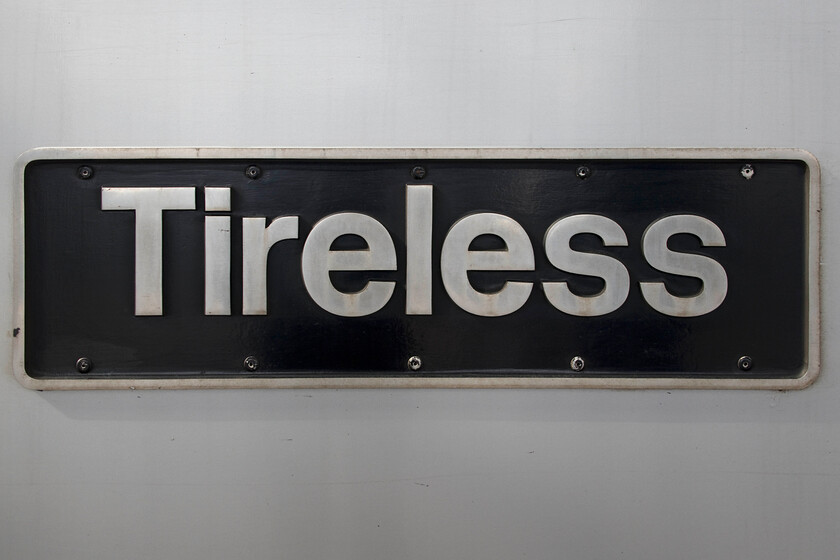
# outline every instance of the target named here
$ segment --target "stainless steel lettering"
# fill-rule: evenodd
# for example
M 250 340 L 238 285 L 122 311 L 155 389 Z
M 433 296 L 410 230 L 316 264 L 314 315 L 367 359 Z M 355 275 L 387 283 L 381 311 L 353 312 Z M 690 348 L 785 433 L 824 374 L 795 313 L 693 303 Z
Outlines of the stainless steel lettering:
M 717 308 L 725 299 L 728 287 L 726 271 L 718 262 L 706 256 L 672 251 L 667 247 L 668 239 L 675 234 L 688 233 L 697 236 L 704 246 L 726 246 L 725 239 L 720 228 L 708 219 L 695 215 L 675 215 L 659 219 L 648 227 L 643 236 L 643 252 L 648 263 L 656 269 L 666 273 L 699 278 L 703 284 L 701 291 L 693 297 L 677 297 L 668 292 L 663 282 L 640 282 L 643 298 L 656 310 L 665 315 L 683 317 L 692 317 L 706 314 Z
M 274 219 L 269 226 L 265 227 L 266 218 L 242 218 L 243 262 L 243 315 L 267 315 L 267 264 L 268 254 L 272 246 L 279 241 L 298 238 L 299 220 L 298 216 L 285 216 Z
M 205 200 L 205 211 L 231 211 L 231 192 L 229 187 L 211 187 L 209 186 L 204 188 Z
M 356 317 L 369 315 L 384 307 L 391 297 L 395 287 L 395 282 L 369 281 L 361 291 L 354 293 L 340 292 L 333 286 L 329 277 L 329 271 L 397 270 L 396 255 L 392 239 L 386 228 L 372 217 L 357 213 L 339 213 L 325 217 L 314 225 L 304 245 L 301 265 L 304 284 L 310 296 L 320 307 L 333 314 L 346 317 Z M 362 237 L 368 245 L 368 249 L 332 251 L 330 247 L 338 237 L 349 234 Z
M 195 188 L 188 187 L 103 187 L 101 193 L 101 210 L 135 210 L 135 316 L 155 316 L 163 314 L 162 274 L 162 215 L 164 210 L 195 210 Z
M 406 185 L 406 301 L 405 314 L 410 315 L 432 315 L 432 253 L 433 185 Z
M 231 315 L 230 279 L 231 269 L 230 256 L 231 218 L 227 216 L 205 216 L 205 315 Z M 205 187 L 205 211 L 230 211 L 230 188 L 224 187 Z
M 566 313 L 577 316 L 598 316 L 610 313 L 618 309 L 627 299 L 630 287 L 630 278 L 626 267 L 619 261 L 609 256 L 575 251 L 569 247 L 570 240 L 577 234 L 586 233 L 595 234 L 602 239 L 605 246 L 628 246 L 625 232 L 616 222 L 603 216 L 590 214 L 582 214 L 565 217 L 553 223 L 546 232 L 544 240 L 546 254 L 552 265 L 563 271 L 583 275 L 601 277 L 605 283 L 603 290 L 598 294 L 591 296 L 580 296 L 572 293 L 566 282 L 544 282 L 543 287 L 546 297 L 553 306 Z
M 507 315 L 517 310 L 527 301 L 533 286 L 531 282 L 507 282 L 497 293 L 483 293 L 473 289 L 468 277 L 468 270 L 498 270 L 503 271 L 534 270 L 535 264 L 533 249 L 527 234 L 520 224 L 509 217 L 493 213 L 478 213 L 461 218 L 450 229 L 444 241 L 441 256 L 441 273 L 444 286 L 450 298 L 460 307 L 470 313 L 481 316 L 493 317 Z M 505 242 L 506 249 L 499 251 L 470 251 L 469 246 L 476 237 L 485 234 L 497 235 Z
M 323 217 L 312 228 L 303 245 L 300 266 L 305 289 L 314 302 L 329 313 L 349 318 L 375 314 L 392 299 L 396 282 L 370 279 L 358 293 L 343 293 L 331 283 L 330 271 L 396 271 L 397 263 L 394 241 L 386 228 L 377 219 L 361 213 L 343 212 Z M 476 316 L 495 317 L 511 314 L 523 306 L 532 293 L 533 282 L 507 281 L 494 293 L 479 292 L 470 282 L 470 271 L 535 271 L 534 251 L 525 229 L 511 217 L 489 212 L 466 215 L 453 224 L 444 238 L 440 256 L 441 279 L 446 293 L 458 307 Z M 612 256 L 571 250 L 570 241 L 578 234 L 595 234 L 607 246 L 628 247 L 627 237 L 621 226 L 609 217 L 593 214 L 577 214 L 558 219 L 546 229 L 543 240 L 546 259 L 559 270 L 604 279 L 604 288 L 595 295 L 575 295 L 565 281 L 543 281 L 542 285 L 547 301 L 560 312 L 579 317 L 603 316 L 619 309 L 629 297 L 631 276 L 624 264 Z M 687 297 L 670 294 L 664 281 L 640 281 L 641 296 L 655 310 L 668 316 L 695 317 L 715 311 L 726 298 L 728 286 L 727 272 L 718 261 L 707 256 L 670 250 L 667 241 L 676 234 L 692 234 L 706 247 L 726 247 L 723 231 L 709 219 L 689 213 L 664 217 L 653 222 L 642 236 L 642 252 L 648 264 L 661 272 L 696 278 L 703 284 L 699 292 Z M 196 210 L 195 187 L 101 187 L 101 210 L 132 210 L 135 214 L 135 315 L 154 316 L 163 315 L 163 212 L 169 210 Z M 405 189 L 406 315 L 431 315 L 433 306 L 433 184 L 406 184 Z M 204 186 L 204 314 L 231 316 L 231 229 L 235 223 L 231 216 L 211 213 L 232 211 L 231 187 L 225 186 Z M 299 215 L 275 217 L 267 227 L 267 217 L 242 217 L 242 315 L 266 315 L 268 311 L 268 254 L 277 241 L 299 239 Z M 502 250 L 469 250 L 473 240 L 483 235 L 495 235 L 505 243 Z M 360 250 L 331 250 L 333 242 L 344 235 L 360 236 L 368 246 Z

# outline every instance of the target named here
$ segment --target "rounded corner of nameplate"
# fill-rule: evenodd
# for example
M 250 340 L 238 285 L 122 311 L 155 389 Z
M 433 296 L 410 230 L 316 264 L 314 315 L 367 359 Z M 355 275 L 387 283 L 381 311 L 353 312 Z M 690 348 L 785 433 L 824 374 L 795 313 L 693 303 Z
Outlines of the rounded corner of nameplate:
M 821 368 L 819 363 L 806 366 L 803 371 L 802 375 L 792 380 L 791 389 L 796 390 L 801 390 L 812 386 L 817 380 L 820 374 Z
M 43 390 L 49 388 L 49 384 L 43 380 L 30 376 L 26 371 L 24 366 L 20 364 L 16 364 L 13 372 L 16 379 L 21 386 L 30 390 Z
M 807 150 L 798 148 L 791 150 L 796 159 L 804 163 L 813 171 L 819 172 L 820 166 L 819 160 L 817 158 L 813 153 Z

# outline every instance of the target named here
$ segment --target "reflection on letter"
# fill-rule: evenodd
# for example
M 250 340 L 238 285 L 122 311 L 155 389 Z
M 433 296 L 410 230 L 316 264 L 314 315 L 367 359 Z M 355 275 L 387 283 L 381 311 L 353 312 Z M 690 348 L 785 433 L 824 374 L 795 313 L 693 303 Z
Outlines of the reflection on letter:
M 230 238 L 231 218 L 227 216 L 205 216 L 205 315 L 231 315 L 230 280 Z
M 406 278 L 406 315 L 432 315 L 432 227 L 433 209 L 432 205 L 433 185 L 406 185 L 406 243 L 407 247 Z
M 205 315 L 231 315 L 230 279 L 230 238 L 231 218 L 227 216 L 205 216 Z M 230 211 L 230 187 L 205 187 L 205 211 Z
M 524 270 L 534 270 L 535 263 L 532 245 L 522 226 L 508 216 L 492 213 L 481 213 L 463 217 L 451 227 L 444 242 L 441 255 L 441 270 L 444 286 L 451 299 L 461 308 L 475 315 L 493 317 L 507 315 L 517 310 L 527 301 L 533 286 L 531 282 L 508 282 L 496 293 L 488 294 L 476 291 L 469 282 L 468 271 L 473 270 L 505 271 Z M 506 249 L 499 251 L 470 251 L 469 246 L 476 237 L 485 234 L 496 235 L 506 243 Z
M 320 307 L 333 314 L 346 317 L 357 317 L 372 314 L 386 305 L 394 290 L 395 282 L 370 281 L 360 292 L 348 294 L 337 290 L 330 281 L 329 270 L 342 271 L 397 270 L 396 255 L 392 239 L 384 226 L 372 217 L 357 213 L 340 213 L 327 216 L 315 224 L 304 245 L 301 265 L 305 287 L 312 298 Z M 330 247 L 337 238 L 344 235 L 357 235 L 366 241 L 369 249 L 331 251 Z
M 101 194 L 102 210 L 135 210 L 135 316 L 154 316 L 163 314 L 162 275 L 162 211 L 167 210 L 195 210 L 195 189 L 191 187 L 103 187 Z
M 666 289 L 663 282 L 640 282 L 643 297 L 654 309 L 669 316 L 692 317 L 709 313 L 718 307 L 725 299 L 728 287 L 726 271 L 718 262 L 706 256 L 674 252 L 667 247 L 667 241 L 673 234 L 688 233 L 697 236 L 704 246 L 726 246 L 725 239 L 719 227 L 706 218 L 694 215 L 675 215 L 660 219 L 649 226 L 643 236 L 643 252 L 648 263 L 656 269 L 667 273 L 698 278 L 704 283 L 700 293 L 691 297 L 679 297 L 671 295 Z
M 274 244 L 281 240 L 296 239 L 298 235 L 298 216 L 286 216 L 274 219 L 269 227 L 265 227 L 266 218 L 243 218 L 242 223 L 243 249 L 243 315 L 267 315 L 267 260 L 269 251 Z
M 618 309 L 625 301 L 629 294 L 630 280 L 626 267 L 616 259 L 605 255 L 573 251 L 569 245 L 571 238 L 577 234 L 586 233 L 595 234 L 602 239 L 605 246 L 628 246 L 627 239 L 623 230 L 615 221 L 600 215 L 585 214 L 566 217 L 557 221 L 547 230 L 544 241 L 547 256 L 552 265 L 561 270 L 572 273 L 603 278 L 605 284 L 604 288 L 599 294 L 592 296 L 579 296 L 572 293 L 565 282 L 544 282 L 543 286 L 547 298 L 554 307 L 568 314 L 579 316 L 598 316 L 610 313 Z

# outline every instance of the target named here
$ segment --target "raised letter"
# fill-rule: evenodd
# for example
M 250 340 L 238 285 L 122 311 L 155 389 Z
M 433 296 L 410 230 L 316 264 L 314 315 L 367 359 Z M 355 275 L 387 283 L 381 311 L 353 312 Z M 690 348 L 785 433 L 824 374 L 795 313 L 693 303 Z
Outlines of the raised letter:
M 668 239 L 674 234 L 687 233 L 697 236 L 704 246 L 726 246 L 725 239 L 719 227 L 706 218 L 694 215 L 675 215 L 660 219 L 649 226 L 643 236 L 643 252 L 648 263 L 656 269 L 667 273 L 700 278 L 704 286 L 697 295 L 690 297 L 679 297 L 671 295 L 666 289 L 663 282 L 640 282 L 643 298 L 656 310 L 665 315 L 683 317 L 693 317 L 709 313 L 718 307 L 725 299 L 728 287 L 726 271 L 718 262 L 706 256 L 671 251 L 667 246 Z
M 451 227 L 444 242 L 441 254 L 441 272 L 444 286 L 451 299 L 464 310 L 475 315 L 493 317 L 507 315 L 517 310 L 527 301 L 533 286 L 531 282 L 506 282 L 498 292 L 490 294 L 479 292 L 473 288 L 468 279 L 468 270 L 508 271 L 517 270 L 534 270 L 535 263 L 532 246 L 526 232 L 515 220 L 503 215 L 492 213 L 481 213 L 463 217 Z M 490 251 L 470 251 L 469 246 L 476 237 L 486 234 L 498 236 L 506 243 L 506 249 Z
M 154 316 L 163 314 L 162 277 L 162 211 L 167 210 L 195 210 L 195 191 L 194 187 L 103 187 L 101 195 L 102 210 L 135 210 L 135 316 Z
M 243 315 L 267 315 L 267 261 L 269 251 L 274 244 L 281 240 L 296 239 L 298 235 L 298 216 L 286 216 L 274 219 L 269 226 L 265 227 L 266 218 L 243 218 L 242 223 L 243 251 Z
M 405 311 L 407 315 L 432 315 L 432 227 L 433 209 L 432 205 L 433 185 L 406 185 L 406 249 L 407 253 L 406 272 L 406 307 Z
M 205 216 L 205 315 L 231 315 L 230 279 L 230 238 L 231 218 L 227 216 Z M 230 211 L 230 187 L 205 187 L 205 211 Z
M 395 282 L 369 281 L 361 291 L 348 294 L 337 290 L 330 281 L 329 271 L 397 270 L 396 255 L 392 239 L 384 226 L 372 217 L 357 213 L 340 213 L 327 216 L 315 224 L 304 245 L 301 265 L 305 287 L 312 298 L 320 307 L 333 314 L 346 317 L 357 317 L 372 314 L 386 305 L 392 295 L 395 286 Z M 341 235 L 357 235 L 366 241 L 368 248 L 364 250 L 349 250 L 331 251 L 330 246 Z
M 579 296 L 572 293 L 565 282 L 544 282 L 543 286 L 547 298 L 552 305 L 565 313 L 577 316 L 598 316 L 610 313 L 618 309 L 625 301 L 629 293 L 630 282 L 629 273 L 622 263 L 611 257 L 605 255 L 573 251 L 569 245 L 571 238 L 577 234 L 586 233 L 595 234 L 602 239 L 605 246 L 628 246 L 627 239 L 623 229 L 614 221 L 601 215 L 582 214 L 567 217 L 557 221 L 548 228 L 544 241 L 547 256 L 552 265 L 561 270 L 576 274 L 599 277 L 604 280 L 605 286 L 601 292 L 592 296 Z

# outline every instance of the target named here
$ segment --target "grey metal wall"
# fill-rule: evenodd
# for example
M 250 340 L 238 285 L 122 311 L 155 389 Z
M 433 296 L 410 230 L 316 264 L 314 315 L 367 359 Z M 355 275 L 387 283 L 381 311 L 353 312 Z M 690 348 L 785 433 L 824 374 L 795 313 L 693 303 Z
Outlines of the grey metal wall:
M 840 9 L 834 0 L 807 2 L 514 2 L 269 2 L 150 1 L 18 2 L 0 1 L 0 225 L 0 315 L 7 317 L 0 369 L 0 559 L 406 558 L 663 558 L 825 559 L 840 557 L 840 359 L 837 349 L 840 273 L 836 246 L 840 163 Z M 34 146 L 125 146 L 256 146 L 797 147 L 812 151 L 821 162 L 823 177 L 823 374 L 814 386 L 801 392 L 525 390 L 34 392 L 20 388 L 11 373 L 12 166 L 17 155 Z

